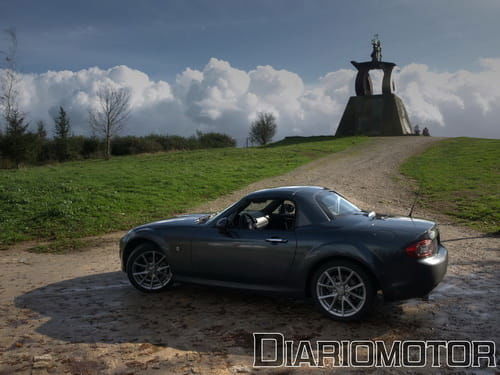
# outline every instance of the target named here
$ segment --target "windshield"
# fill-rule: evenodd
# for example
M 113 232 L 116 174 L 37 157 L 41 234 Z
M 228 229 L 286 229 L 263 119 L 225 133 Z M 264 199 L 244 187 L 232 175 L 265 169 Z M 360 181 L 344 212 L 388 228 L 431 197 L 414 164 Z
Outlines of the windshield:
M 350 202 L 338 194 L 332 191 L 330 191 L 319 195 L 317 199 L 320 204 L 330 218 L 340 215 L 353 213 L 362 211 L 360 209 Z
M 239 201 L 234 203 L 233 204 L 226 208 L 222 211 L 209 215 L 208 219 L 202 222 L 203 223 L 211 223 L 216 222 L 219 218 L 224 217 L 227 212 L 232 209 L 235 205 L 239 203 Z

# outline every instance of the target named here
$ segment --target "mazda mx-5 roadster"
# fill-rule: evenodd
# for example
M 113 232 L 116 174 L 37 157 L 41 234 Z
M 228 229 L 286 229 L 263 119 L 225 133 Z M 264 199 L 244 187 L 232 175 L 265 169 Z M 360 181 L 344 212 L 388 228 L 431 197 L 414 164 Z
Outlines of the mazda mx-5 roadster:
M 361 210 L 337 192 L 322 187 L 304 186 L 292 186 L 267 189 L 253 192 L 219 213 L 185 215 L 140 226 L 129 231 L 120 241 L 120 253 L 122 268 L 135 288 L 143 292 L 159 292 L 170 288 L 176 282 L 191 283 L 283 293 L 312 298 L 323 313 L 336 320 L 351 320 L 360 318 L 370 311 L 378 291 L 383 295 L 384 300 L 399 300 L 426 296 L 444 277 L 447 267 L 447 249 L 441 244 L 438 227 L 434 222 L 406 217 L 391 217 Z

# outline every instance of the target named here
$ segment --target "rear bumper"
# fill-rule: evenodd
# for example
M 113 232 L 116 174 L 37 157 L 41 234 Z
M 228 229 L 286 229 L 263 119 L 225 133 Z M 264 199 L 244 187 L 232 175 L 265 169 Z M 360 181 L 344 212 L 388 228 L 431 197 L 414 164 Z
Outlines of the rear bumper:
M 423 297 L 430 293 L 442 280 L 446 273 L 448 261 L 448 250 L 443 246 L 439 244 L 438 252 L 431 257 L 417 260 L 412 270 L 408 272 L 405 278 L 391 284 L 384 289 L 384 299 L 389 301 Z

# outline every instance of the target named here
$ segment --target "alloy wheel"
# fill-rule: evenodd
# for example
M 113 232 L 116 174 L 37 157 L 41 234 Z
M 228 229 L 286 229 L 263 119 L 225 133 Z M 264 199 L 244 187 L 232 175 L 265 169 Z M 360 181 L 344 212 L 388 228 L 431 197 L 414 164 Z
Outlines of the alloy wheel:
M 139 286 L 147 290 L 152 291 L 160 289 L 167 285 L 172 278 L 172 273 L 166 257 L 163 253 L 157 250 L 147 250 L 140 254 L 134 261 L 132 265 L 131 275 Z
M 324 271 L 317 280 L 316 287 L 316 292 L 319 303 L 329 314 L 343 318 L 352 316 L 359 312 L 365 304 L 367 297 L 367 289 L 364 280 L 356 271 L 344 266 L 335 266 Z

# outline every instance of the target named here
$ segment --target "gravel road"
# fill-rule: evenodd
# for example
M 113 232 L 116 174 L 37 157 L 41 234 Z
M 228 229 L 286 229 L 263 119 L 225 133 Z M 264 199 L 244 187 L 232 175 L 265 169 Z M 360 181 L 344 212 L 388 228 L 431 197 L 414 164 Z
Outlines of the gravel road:
M 100 237 L 100 246 L 91 245 L 84 251 L 64 255 L 34 254 L 26 251 L 24 244 L 0 253 L 0 374 L 193 374 L 232 374 L 236 373 L 281 374 L 312 373 L 311 368 L 252 369 L 253 332 L 282 332 L 287 339 L 336 340 L 371 339 L 387 341 L 414 339 L 436 340 L 442 339 L 493 340 L 499 342 L 500 271 L 499 262 L 500 240 L 453 224 L 451 219 L 433 212 L 426 212 L 417 206 L 414 216 L 433 219 L 440 223 L 442 238 L 450 253 L 449 273 L 427 301 L 413 300 L 396 303 L 378 303 L 372 315 L 363 322 L 343 323 L 332 322 L 316 311 L 310 301 L 197 286 L 180 285 L 169 292 L 156 295 L 143 295 L 133 289 L 119 270 L 116 241 L 123 233 L 115 233 Z M 407 215 L 413 199 L 415 186 L 398 173 L 398 165 L 409 156 L 421 151 L 439 139 L 426 137 L 374 138 L 367 143 L 313 162 L 284 175 L 255 183 L 241 190 L 197 208 L 193 212 L 220 210 L 246 193 L 261 188 L 284 185 L 319 185 L 333 188 L 351 199 L 361 207 L 383 213 Z M 313 373 L 409 373 L 404 369 L 317 369 Z M 411 373 L 459 373 L 454 369 L 414 369 Z M 476 373 L 495 373 L 494 369 L 481 369 Z

